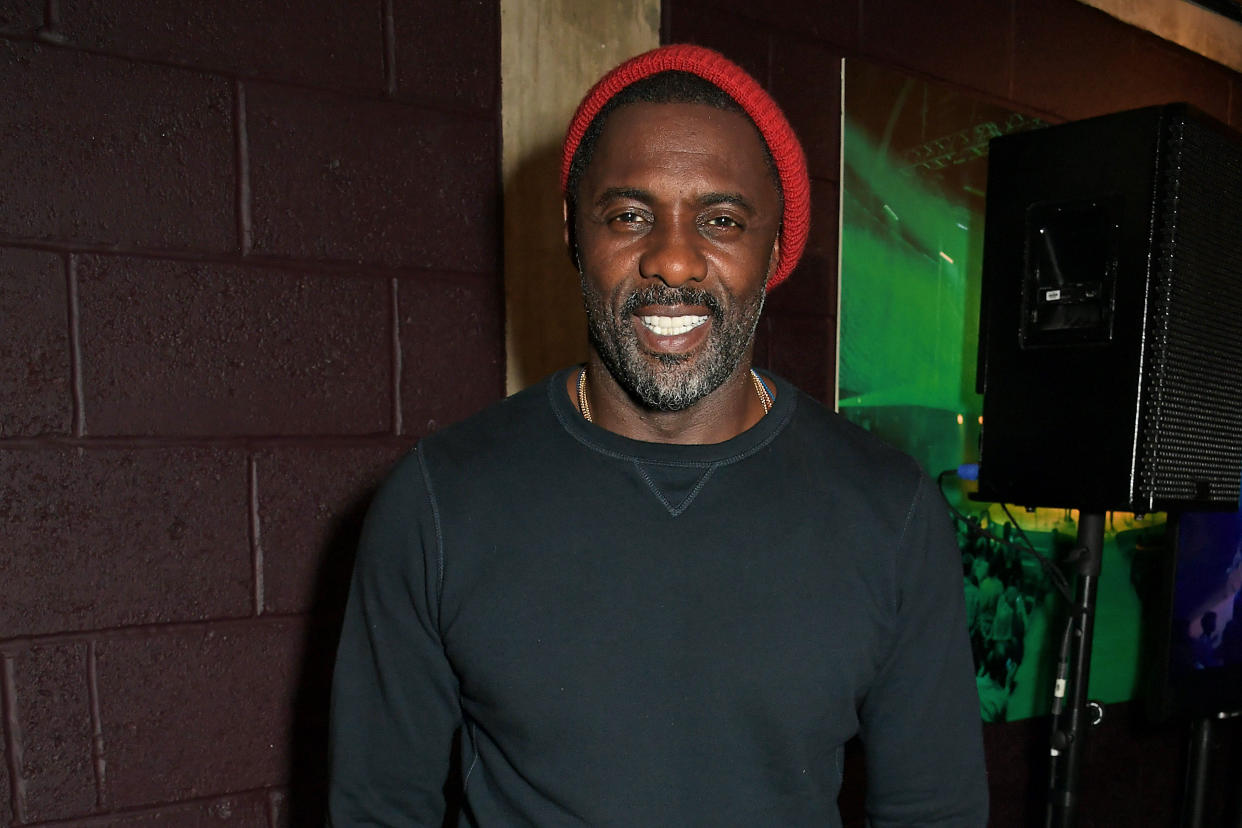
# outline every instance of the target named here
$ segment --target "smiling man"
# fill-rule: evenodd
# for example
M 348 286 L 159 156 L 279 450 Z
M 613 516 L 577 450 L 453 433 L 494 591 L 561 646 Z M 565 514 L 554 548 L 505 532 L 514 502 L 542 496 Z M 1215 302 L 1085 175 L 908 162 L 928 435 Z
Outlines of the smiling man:
M 776 104 L 748 75 L 713 51 L 672 45 L 634 58 L 606 75 L 585 97 L 567 131 L 562 175 L 567 245 L 579 270 L 592 348 L 588 361 L 422 442 L 379 492 L 366 522 L 337 662 L 333 704 L 331 825 L 549 825 L 841 825 L 837 807 L 844 743 L 859 735 L 866 755 L 868 814 L 874 826 L 974 826 L 986 823 L 986 788 L 957 552 L 942 502 L 914 462 L 851 426 L 782 380 L 751 369 L 753 338 L 766 293 L 791 274 L 806 240 L 810 190 L 801 148 Z

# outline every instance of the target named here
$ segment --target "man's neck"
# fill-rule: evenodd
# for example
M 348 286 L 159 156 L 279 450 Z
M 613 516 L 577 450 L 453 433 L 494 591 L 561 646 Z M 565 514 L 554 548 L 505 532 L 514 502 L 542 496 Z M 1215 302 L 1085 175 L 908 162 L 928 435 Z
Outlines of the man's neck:
M 620 385 L 593 351 L 586 366 L 585 391 L 591 419 L 596 425 L 628 438 L 649 442 L 681 444 L 712 444 L 726 441 L 755 425 L 765 413 L 764 406 L 758 395 L 751 375 L 749 353 L 723 384 L 687 409 L 673 412 L 650 409 L 638 402 Z M 581 373 L 574 371 L 569 374 L 566 389 L 575 405 L 579 407 L 578 386 Z

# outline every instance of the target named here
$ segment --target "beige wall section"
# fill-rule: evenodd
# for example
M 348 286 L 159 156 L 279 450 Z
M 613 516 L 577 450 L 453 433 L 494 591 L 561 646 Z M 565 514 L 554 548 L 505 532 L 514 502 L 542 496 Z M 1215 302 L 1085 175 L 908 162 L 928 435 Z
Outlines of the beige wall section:
M 535 382 L 553 370 L 586 358 L 587 346 L 578 282 L 563 245 L 559 175 L 559 151 L 567 123 L 583 94 L 601 74 L 624 59 L 659 45 L 660 0 L 501 0 L 502 38 L 501 42 L 507 388 L 510 394 Z
M 1185 0 L 1079 0 L 1125 22 L 1148 31 L 1242 73 L 1242 24 Z

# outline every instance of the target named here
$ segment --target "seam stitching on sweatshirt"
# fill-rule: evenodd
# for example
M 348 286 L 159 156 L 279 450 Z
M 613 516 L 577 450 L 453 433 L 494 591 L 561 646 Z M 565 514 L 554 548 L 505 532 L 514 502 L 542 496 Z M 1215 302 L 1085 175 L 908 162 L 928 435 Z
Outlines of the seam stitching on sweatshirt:
M 665 507 L 672 517 L 678 517 L 686 510 L 701 491 L 714 472 L 722 463 L 712 464 L 704 473 L 690 492 L 676 508 L 671 503 L 660 490 L 639 461 L 636 459 L 632 461 L 634 466 L 645 483 Z
M 463 780 L 462 785 L 463 793 L 467 787 L 471 776 L 478 762 L 479 756 L 476 728 L 473 722 L 468 724 L 470 736 L 470 741 L 473 754 L 472 760 Z
M 445 556 L 439 509 L 433 486 L 423 453 L 418 447 L 415 448 L 432 512 L 436 541 L 437 567 L 436 602 L 436 609 L 437 627 L 439 622 L 445 567 Z

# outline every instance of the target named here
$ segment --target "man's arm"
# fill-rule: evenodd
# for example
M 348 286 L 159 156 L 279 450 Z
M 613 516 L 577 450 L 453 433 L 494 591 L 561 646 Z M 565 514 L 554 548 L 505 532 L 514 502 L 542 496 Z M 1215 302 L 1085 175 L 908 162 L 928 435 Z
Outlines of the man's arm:
M 987 821 L 987 785 L 982 747 L 979 705 L 967 633 L 960 559 L 944 504 L 925 475 L 920 477 L 896 558 L 898 591 L 896 623 L 889 653 L 861 707 L 861 733 L 867 764 L 867 809 L 871 826 L 985 826 Z
M 375 497 L 365 522 L 335 665 L 331 717 L 331 777 L 329 791 L 329 825 L 335 827 L 384 825 L 441 825 L 445 807 L 443 788 L 448 775 L 453 734 L 461 722 L 457 682 L 445 656 L 438 630 L 438 597 L 440 574 L 439 531 L 417 452 L 400 464 Z

